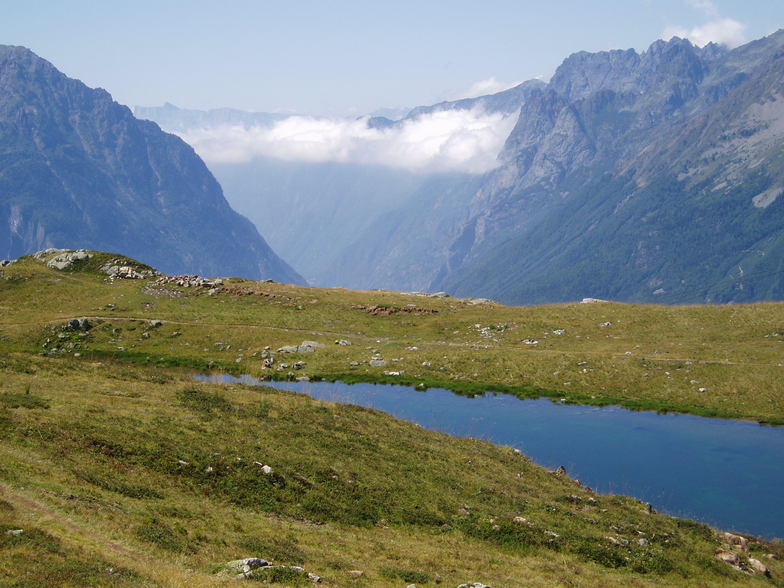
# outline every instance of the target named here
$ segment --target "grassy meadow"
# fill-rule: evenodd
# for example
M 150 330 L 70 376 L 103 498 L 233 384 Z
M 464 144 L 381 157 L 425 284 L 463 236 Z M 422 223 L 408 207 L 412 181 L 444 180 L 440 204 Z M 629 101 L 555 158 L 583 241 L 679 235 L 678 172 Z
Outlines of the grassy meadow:
M 492 303 L 387 292 L 322 289 L 230 279 L 214 290 L 157 283 L 154 279 L 110 281 L 97 268 L 119 256 L 99 253 L 67 270 L 54 270 L 30 256 L 2 269 L 0 284 L 0 586 L 209 586 L 250 582 L 221 574 L 222 563 L 239 558 L 260 557 L 318 574 L 326 586 L 456 585 L 478 581 L 493 586 L 784 586 L 783 568 L 784 546 L 752 539 L 738 571 L 715 558 L 716 549 L 728 548 L 719 532 L 703 524 L 658 514 L 633 498 L 597 494 L 566 476 L 544 469 L 512 449 L 431 432 L 370 409 L 329 403 L 270 388 L 193 382 L 193 372 L 212 370 L 278 378 L 301 377 L 405 382 L 475 393 L 490 389 L 588 402 L 784 423 L 784 393 L 779 377 L 784 349 L 784 304 L 713 307 L 661 307 L 603 303 L 514 308 Z M 312 353 L 273 353 L 279 348 L 307 341 L 324 344 Z M 309 585 L 301 573 L 260 578 L 279 585 Z M 765 562 L 771 575 L 750 574 L 749 557 Z M 67 320 L 85 316 L 92 328 L 68 328 Z M 271 350 L 275 362 L 264 368 Z

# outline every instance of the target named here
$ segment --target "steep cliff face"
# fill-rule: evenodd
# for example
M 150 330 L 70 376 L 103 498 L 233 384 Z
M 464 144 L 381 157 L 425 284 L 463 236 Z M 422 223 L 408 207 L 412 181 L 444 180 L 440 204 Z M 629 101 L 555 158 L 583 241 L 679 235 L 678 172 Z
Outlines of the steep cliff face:
M 683 40 L 657 41 L 646 52 L 622 51 L 571 55 L 558 70 L 545 90 L 530 94 L 502 155 L 504 165 L 493 172 L 471 202 L 471 213 L 453 247 L 453 255 L 431 287 L 463 294 L 494 296 L 510 302 L 543 302 L 592 296 L 664 301 L 747 300 L 784 296 L 781 277 L 770 264 L 782 259 L 783 211 L 779 200 L 784 112 L 781 97 L 783 33 L 779 33 L 732 51 L 710 45 L 700 49 Z
M 302 279 L 271 250 L 249 221 L 230 209 L 216 180 L 193 150 L 179 138 L 161 131 L 156 124 L 135 119 L 129 109 L 114 102 L 105 90 L 89 88 L 57 71 L 51 64 L 22 47 L 0 46 L 0 220 L 0 257 L 11 258 L 47 247 L 98 249 L 123 252 L 169 273 L 230 274 L 302 283 Z

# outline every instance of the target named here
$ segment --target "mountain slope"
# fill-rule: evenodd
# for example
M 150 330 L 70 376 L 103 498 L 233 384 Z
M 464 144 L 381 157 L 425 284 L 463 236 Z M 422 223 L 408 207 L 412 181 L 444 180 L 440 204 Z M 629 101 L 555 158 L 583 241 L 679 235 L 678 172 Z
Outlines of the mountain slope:
M 784 136 L 784 105 L 781 81 L 784 34 L 778 33 L 730 52 L 711 46 L 700 49 L 681 39 L 655 43 L 641 56 L 632 51 L 574 55 L 566 60 L 545 90 L 529 98 L 502 155 L 504 162 L 472 200 L 472 214 L 462 229 L 462 241 L 433 287 L 458 293 L 496 297 L 511 302 L 548 302 L 589 296 L 638 301 L 687 302 L 760 300 L 783 297 L 784 209 L 777 196 L 782 192 L 781 140 Z
M 215 274 L 220 272 L 302 283 L 302 278 L 275 255 L 250 222 L 232 210 L 224 198 L 220 186 L 193 150 L 177 137 L 162 132 L 156 124 L 135 119 L 129 109 L 114 102 L 105 90 L 94 90 L 66 76 L 25 48 L 4 46 L 0 48 L 0 213 L 7 221 L 0 225 L 0 256 L 11 258 L 48 247 L 87 248 L 123 251 L 171 273 L 181 272 Z

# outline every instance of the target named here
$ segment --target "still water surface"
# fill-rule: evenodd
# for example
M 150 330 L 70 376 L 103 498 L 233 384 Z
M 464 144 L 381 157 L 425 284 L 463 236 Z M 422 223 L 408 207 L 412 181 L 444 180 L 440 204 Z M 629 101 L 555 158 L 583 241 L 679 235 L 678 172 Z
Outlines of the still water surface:
M 541 465 L 552 468 L 564 465 L 570 475 L 598 491 L 631 495 L 653 504 L 657 510 L 706 522 L 720 528 L 769 537 L 784 537 L 784 427 L 768 427 L 750 422 L 698 417 L 689 415 L 631 411 L 617 407 L 597 407 L 557 404 L 547 399 L 522 400 L 510 395 L 490 393 L 470 399 L 439 388 L 423 392 L 407 386 L 318 382 L 264 382 L 248 376 L 198 376 L 199 379 L 228 383 L 239 382 L 269 386 L 307 394 L 313 398 L 374 408 L 431 429 L 453 435 L 478 438 L 518 448 Z

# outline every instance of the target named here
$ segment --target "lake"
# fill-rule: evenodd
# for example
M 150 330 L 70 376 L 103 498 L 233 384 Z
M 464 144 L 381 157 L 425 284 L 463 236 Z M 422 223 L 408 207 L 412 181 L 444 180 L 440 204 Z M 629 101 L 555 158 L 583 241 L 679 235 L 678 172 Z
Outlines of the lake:
M 247 376 L 212 375 L 197 378 L 214 382 L 257 384 L 303 393 L 318 399 L 371 407 L 433 430 L 459 436 L 477 438 L 520 449 L 537 463 L 550 468 L 565 466 L 569 475 L 600 492 L 631 495 L 652 504 L 657 510 L 706 522 L 725 530 L 749 533 L 767 538 L 784 537 L 784 427 L 770 427 L 751 422 L 629 410 L 616 407 L 597 407 L 559 404 L 547 399 L 520 399 L 511 395 L 490 393 L 470 398 L 442 389 L 419 391 L 407 386 L 321 382 L 266 382 Z

